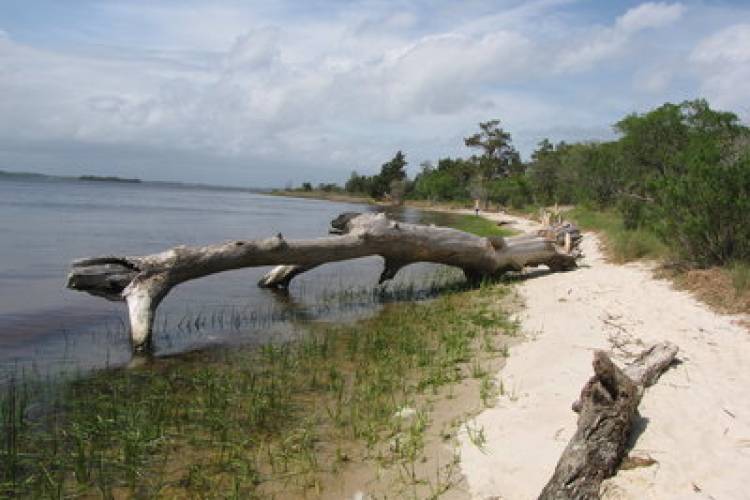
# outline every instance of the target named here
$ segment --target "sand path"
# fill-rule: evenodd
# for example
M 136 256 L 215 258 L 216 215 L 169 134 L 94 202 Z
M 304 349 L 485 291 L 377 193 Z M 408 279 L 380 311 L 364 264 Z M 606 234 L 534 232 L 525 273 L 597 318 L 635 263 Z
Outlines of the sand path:
M 472 498 L 532 499 L 538 496 L 575 428 L 576 416 L 569 407 L 591 374 L 592 349 L 607 349 L 622 363 L 649 344 L 667 339 L 679 345 L 681 364 L 669 370 L 656 385 L 647 391 L 639 408 L 645 424 L 630 455 L 655 458 L 656 465 L 621 472 L 603 486 L 603 498 L 653 499 L 692 498 L 735 499 L 750 498 L 750 365 L 750 332 L 737 323 L 737 317 L 718 315 L 687 294 L 673 289 L 667 281 L 655 280 L 647 264 L 614 265 L 605 261 L 596 234 L 586 233 L 583 244 L 585 258 L 577 271 L 539 276 L 518 285 L 527 305 L 519 317 L 530 340 L 512 349 L 507 365 L 498 376 L 505 390 L 495 407 L 482 412 L 473 424 L 483 428 L 488 442 L 482 452 L 464 434 L 461 438 L 462 467 Z M 523 230 L 532 228 L 527 221 L 521 221 Z

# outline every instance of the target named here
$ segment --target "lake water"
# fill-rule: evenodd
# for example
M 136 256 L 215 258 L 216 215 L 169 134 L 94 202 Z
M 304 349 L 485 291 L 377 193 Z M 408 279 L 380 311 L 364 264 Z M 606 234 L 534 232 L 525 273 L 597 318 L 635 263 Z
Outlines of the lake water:
M 262 238 L 281 233 L 287 238 L 305 238 L 327 235 L 330 221 L 341 212 L 371 210 L 365 205 L 277 197 L 238 191 L 146 184 L 49 180 L 0 180 L 0 371 L 30 370 L 41 374 L 127 364 L 130 354 L 124 303 L 111 302 L 64 288 L 70 261 L 86 256 L 150 254 L 178 244 L 190 245 L 216 243 L 224 240 Z M 381 259 L 374 257 L 347 262 L 325 265 L 295 279 L 288 295 L 258 288 L 255 283 L 268 268 L 256 268 L 222 273 L 186 283 L 172 290 L 160 306 L 154 336 L 156 354 L 165 355 L 214 344 L 267 342 L 290 337 L 297 326 L 307 321 L 351 318 L 376 310 L 380 302 L 408 290 L 407 296 L 425 294 L 435 283 L 456 278 L 444 268 L 425 264 L 407 267 L 387 289 L 375 286 L 381 267 Z M 440 217 L 407 209 L 391 214 L 404 221 L 441 222 Z

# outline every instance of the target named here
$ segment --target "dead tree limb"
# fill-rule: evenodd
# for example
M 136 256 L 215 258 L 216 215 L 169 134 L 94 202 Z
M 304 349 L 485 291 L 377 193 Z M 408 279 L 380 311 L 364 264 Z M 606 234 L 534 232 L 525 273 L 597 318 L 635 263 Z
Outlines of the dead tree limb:
M 572 269 L 580 255 L 578 247 L 581 235 L 573 226 L 561 226 L 541 234 L 507 238 L 484 238 L 453 229 L 396 222 L 388 219 L 382 214 L 363 214 L 345 213 L 332 222 L 334 236 L 304 240 L 287 240 L 280 234 L 269 239 L 232 241 L 214 245 L 194 247 L 179 246 L 160 253 L 143 256 L 112 256 L 82 259 L 73 262 L 68 278 L 67 287 L 113 300 L 126 301 L 129 313 L 132 345 L 137 349 L 149 348 L 156 307 L 174 286 L 187 281 L 223 271 L 249 267 L 277 266 L 260 281 L 259 286 L 286 288 L 294 277 L 321 264 L 374 255 L 383 256 L 385 266 L 380 282 L 393 278 L 403 266 L 416 262 L 434 262 L 461 268 L 468 277 L 474 279 L 493 276 L 512 270 L 520 270 L 525 266 L 546 265 L 555 270 Z
M 576 432 L 564 451 L 551 478 L 540 495 L 540 500 L 579 500 L 598 499 L 600 486 L 603 480 L 615 474 L 626 451 L 632 427 L 644 388 L 653 384 L 675 359 L 678 349 L 673 343 L 665 342 L 651 347 L 639 355 L 635 361 L 622 370 L 616 366 L 604 351 L 595 351 L 593 365 L 595 374 L 585 385 L 578 400 L 573 405 L 573 410 L 579 413 Z

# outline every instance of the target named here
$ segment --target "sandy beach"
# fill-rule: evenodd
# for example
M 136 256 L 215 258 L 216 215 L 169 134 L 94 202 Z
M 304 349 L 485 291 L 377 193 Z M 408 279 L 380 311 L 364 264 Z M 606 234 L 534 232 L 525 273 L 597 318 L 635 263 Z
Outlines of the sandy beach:
M 685 292 L 675 290 L 668 281 L 654 279 L 650 263 L 613 264 L 606 261 L 597 235 L 586 232 L 583 243 L 584 258 L 576 271 L 535 276 L 517 285 L 526 305 L 519 317 L 529 340 L 513 348 L 506 367 L 496 375 L 506 391 L 494 407 L 479 414 L 474 425 L 483 427 L 488 442 L 481 451 L 464 435 L 460 438 L 461 466 L 472 498 L 535 499 L 551 475 L 561 453 L 575 430 L 576 416 L 569 408 L 591 373 L 592 351 L 606 349 L 618 363 L 624 364 L 647 345 L 667 339 L 680 347 L 679 363 L 665 373 L 657 384 L 646 391 L 640 406 L 642 421 L 630 456 L 653 458 L 654 465 L 621 471 L 601 487 L 603 499 L 750 498 L 745 477 L 750 468 L 750 372 L 745 364 L 750 357 L 750 332 L 738 322 L 742 318 L 717 314 Z M 519 230 L 533 230 L 533 223 L 503 214 L 485 214 L 493 219 L 514 220 Z

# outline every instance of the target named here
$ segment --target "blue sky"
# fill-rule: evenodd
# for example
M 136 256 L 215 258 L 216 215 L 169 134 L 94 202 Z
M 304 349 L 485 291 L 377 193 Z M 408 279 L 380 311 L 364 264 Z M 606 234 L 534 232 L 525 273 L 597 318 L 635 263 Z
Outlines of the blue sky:
M 499 117 L 525 157 L 543 137 L 568 141 L 613 138 L 611 125 L 627 113 L 645 111 L 664 102 L 704 97 L 715 107 L 735 111 L 747 122 L 750 111 L 750 3 L 721 1 L 631 2 L 557 0 L 375 1 L 103 0 L 97 1 L 1 0 L 0 15 L 0 169 L 66 174 L 100 174 L 233 185 L 277 186 L 305 181 L 344 181 L 352 170 L 372 174 L 399 149 L 405 150 L 413 173 L 421 161 L 468 154 L 460 139 L 474 131 L 478 122 Z

